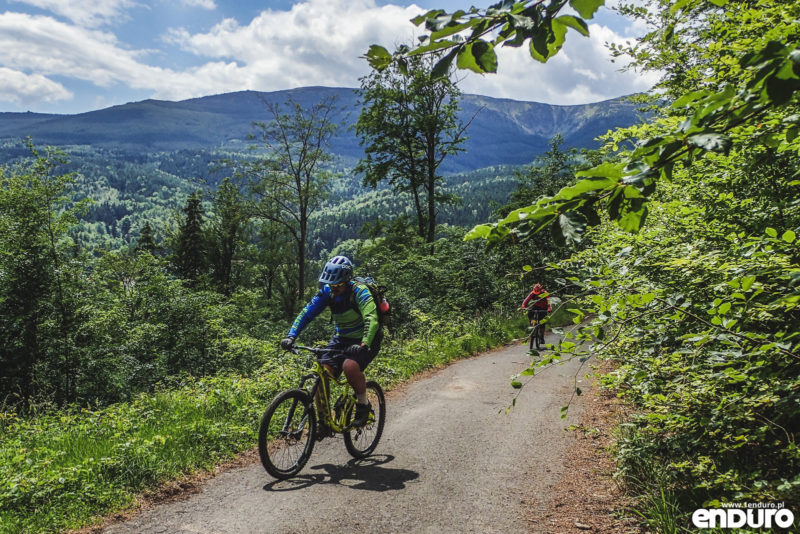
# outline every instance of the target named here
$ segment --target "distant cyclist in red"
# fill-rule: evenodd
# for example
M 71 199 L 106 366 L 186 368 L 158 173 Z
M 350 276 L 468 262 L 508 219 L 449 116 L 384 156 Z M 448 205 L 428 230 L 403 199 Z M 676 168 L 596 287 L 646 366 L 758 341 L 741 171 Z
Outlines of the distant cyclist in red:
M 549 293 L 545 291 L 542 284 L 536 283 L 529 294 L 522 303 L 521 308 L 527 310 L 529 321 L 535 318 L 540 322 L 552 309 L 547 297 Z M 544 325 L 542 325 L 540 338 L 542 343 L 544 343 Z

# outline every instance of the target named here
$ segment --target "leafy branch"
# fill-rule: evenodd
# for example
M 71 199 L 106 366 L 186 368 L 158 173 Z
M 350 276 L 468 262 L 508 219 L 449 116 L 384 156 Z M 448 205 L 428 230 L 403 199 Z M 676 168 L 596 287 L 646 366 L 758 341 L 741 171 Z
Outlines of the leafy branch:
M 555 242 L 579 242 L 586 228 L 600 224 L 599 209 L 604 209 L 610 218 L 626 231 L 637 232 L 645 222 L 648 212 L 647 204 L 659 180 L 670 180 L 675 164 L 691 165 L 694 160 L 709 153 L 728 154 L 733 143 L 730 133 L 737 128 L 754 124 L 776 108 L 795 102 L 800 85 L 800 50 L 793 45 L 772 41 L 760 50 L 747 54 L 740 59 L 740 65 L 747 74 L 747 80 L 738 91 L 729 85 L 718 91 L 703 90 L 691 92 L 675 101 L 671 107 L 675 110 L 687 109 L 687 117 L 674 131 L 640 141 L 635 149 L 621 162 L 606 162 L 576 174 L 580 181 L 562 189 L 555 196 L 542 198 L 534 204 L 514 211 L 497 223 L 478 225 L 465 235 L 465 240 L 482 238 L 494 243 L 513 233 L 512 225 L 525 220 L 536 233 L 549 225 Z M 798 136 L 797 120 L 780 125 L 782 137 L 791 144 Z
M 532 58 L 543 63 L 556 54 L 564 44 L 567 31 L 571 28 L 584 36 L 590 35 L 586 19 L 591 19 L 605 0 L 552 0 L 548 3 L 543 0 L 527 0 L 521 1 L 503 0 L 482 11 L 472 6 L 468 11 L 460 10 L 450 14 L 440 9 L 430 11 L 411 20 L 417 26 L 423 25 L 429 33 L 421 36 L 416 47 L 400 46 L 393 55 L 381 45 L 372 45 L 364 56 L 375 70 L 382 71 L 395 62 L 403 72 L 407 69 L 409 57 L 431 54 L 443 54 L 433 69 L 434 76 L 445 76 L 454 62 L 458 69 L 470 70 L 480 74 L 497 72 L 498 59 L 495 49 L 499 46 L 521 47 L 527 45 Z M 580 15 L 558 15 L 568 5 Z

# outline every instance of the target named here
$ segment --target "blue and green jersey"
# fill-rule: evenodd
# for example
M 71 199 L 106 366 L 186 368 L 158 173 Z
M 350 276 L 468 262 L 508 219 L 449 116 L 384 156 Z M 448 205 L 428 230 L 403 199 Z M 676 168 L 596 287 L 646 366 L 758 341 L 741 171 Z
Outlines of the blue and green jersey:
M 288 337 L 296 338 L 305 327 L 312 320 L 328 307 L 330 307 L 337 336 L 345 338 L 359 340 L 371 347 L 379 328 L 377 309 L 370 292 L 366 286 L 349 281 L 350 289 L 337 297 L 333 296 L 329 285 L 325 285 L 312 299 L 297 316 L 289 332 Z

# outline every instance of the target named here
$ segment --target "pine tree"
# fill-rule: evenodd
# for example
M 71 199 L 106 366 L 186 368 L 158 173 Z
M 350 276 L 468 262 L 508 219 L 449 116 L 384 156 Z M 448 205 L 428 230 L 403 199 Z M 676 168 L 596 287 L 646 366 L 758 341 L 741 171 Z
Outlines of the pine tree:
M 210 225 L 208 235 L 208 255 L 210 274 L 219 291 L 226 295 L 231 295 L 233 284 L 233 270 L 234 260 L 241 246 L 241 240 L 246 228 L 249 219 L 239 190 L 229 179 L 225 177 L 214 196 L 213 208 L 214 212 Z
M 141 231 L 135 249 L 137 251 L 145 251 L 155 255 L 158 249 L 153 236 L 153 230 L 149 221 L 147 221 Z
M 183 216 L 178 219 L 178 231 L 174 241 L 173 252 L 171 260 L 178 275 L 192 286 L 196 286 L 200 279 L 206 272 L 206 246 L 203 234 L 203 213 L 201 193 L 199 191 L 190 195 L 183 210 Z

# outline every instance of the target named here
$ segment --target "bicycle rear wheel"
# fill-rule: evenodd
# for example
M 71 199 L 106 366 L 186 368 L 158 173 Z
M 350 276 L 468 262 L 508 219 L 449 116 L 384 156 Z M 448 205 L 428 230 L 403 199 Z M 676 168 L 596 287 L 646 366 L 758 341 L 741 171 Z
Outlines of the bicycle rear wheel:
M 259 427 L 259 452 L 262 464 L 268 473 L 278 479 L 285 479 L 295 475 L 302 469 L 310 457 L 314 447 L 316 430 L 316 417 L 311 397 L 304 390 L 296 389 L 285 391 L 277 395 L 266 410 Z
M 373 411 L 374 418 L 372 414 L 367 424 L 363 427 L 355 428 L 345 432 L 343 436 L 346 448 L 353 457 L 358 459 L 367 457 L 375 450 L 381 437 L 385 423 L 386 414 L 385 409 L 385 398 L 382 388 L 374 381 L 367 381 L 367 395 Z M 354 415 L 354 409 L 348 416 L 348 422 L 353 420 Z
M 541 346 L 541 328 L 542 328 L 541 324 L 537 324 L 532 333 L 532 343 L 535 347 L 536 350 L 539 350 Z

